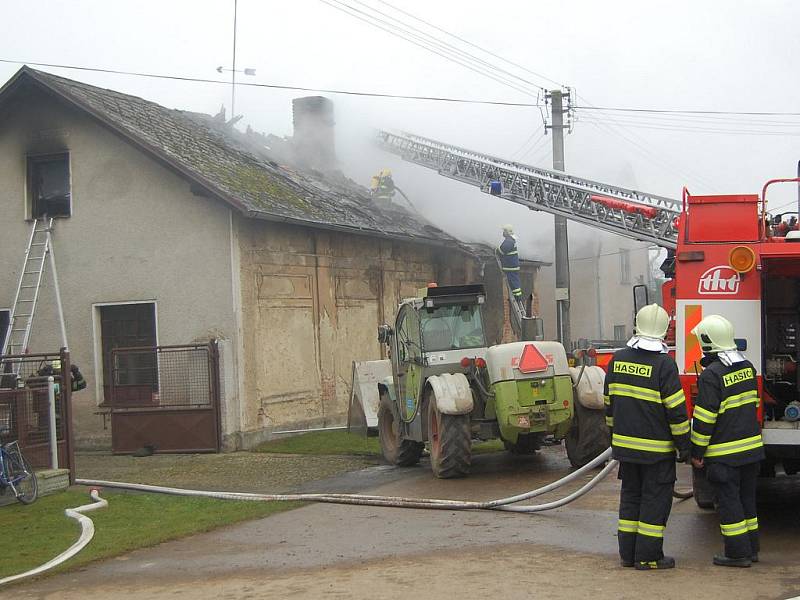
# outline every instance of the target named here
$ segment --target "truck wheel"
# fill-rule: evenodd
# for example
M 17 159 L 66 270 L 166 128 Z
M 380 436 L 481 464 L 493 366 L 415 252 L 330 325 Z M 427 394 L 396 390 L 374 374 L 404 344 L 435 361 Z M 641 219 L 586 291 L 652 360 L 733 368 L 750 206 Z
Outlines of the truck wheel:
M 411 466 L 418 463 L 424 448 L 424 443 L 401 438 L 399 420 L 396 415 L 392 401 L 386 392 L 381 392 L 378 414 L 378 429 L 380 446 L 385 460 L 391 464 L 399 466 Z
M 699 508 L 706 509 L 714 509 L 714 504 L 715 498 L 713 488 L 707 480 L 705 470 L 692 467 L 692 479 L 695 502 Z
M 469 474 L 471 463 L 471 432 L 469 415 L 450 415 L 440 413 L 436 406 L 435 397 L 431 394 L 428 404 L 428 438 L 430 442 L 430 457 L 432 470 L 435 476 L 442 479 L 463 477 Z
M 544 434 L 532 433 L 526 434 L 519 434 L 516 443 L 509 442 L 505 440 L 503 442 L 506 450 L 515 455 L 529 455 L 533 454 L 540 449 Z
M 575 396 L 573 421 L 565 439 L 565 444 L 567 455 L 571 465 L 576 468 L 583 466 L 599 455 L 609 447 L 610 441 L 608 428 L 605 423 L 605 411 L 585 408 Z

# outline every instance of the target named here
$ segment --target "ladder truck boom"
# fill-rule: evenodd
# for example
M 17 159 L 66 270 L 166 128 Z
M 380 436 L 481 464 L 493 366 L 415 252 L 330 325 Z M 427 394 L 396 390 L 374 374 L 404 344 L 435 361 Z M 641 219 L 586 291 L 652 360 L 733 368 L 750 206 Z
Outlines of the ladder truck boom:
M 593 181 L 496 157 L 412 134 L 378 131 L 378 143 L 383 149 L 413 163 L 435 170 L 441 175 L 479 187 L 482 191 L 525 206 L 532 210 L 540 210 L 639 241 L 648 241 L 666 248 L 675 249 L 677 245 L 677 220 L 681 210 L 681 203 L 677 200 Z M 500 186 L 492 186 L 492 182 L 499 182 Z

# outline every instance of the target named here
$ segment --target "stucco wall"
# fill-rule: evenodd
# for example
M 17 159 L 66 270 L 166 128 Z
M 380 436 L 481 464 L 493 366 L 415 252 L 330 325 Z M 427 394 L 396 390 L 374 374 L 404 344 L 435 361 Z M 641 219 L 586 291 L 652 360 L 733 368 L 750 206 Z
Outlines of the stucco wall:
M 74 363 L 79 363 L 88 383 L 87 389 L 74 395 L 76 435 L 79 445 L 109 446 L 110 429 L 104 430 L 102 417 L 94 414 L 102 397 L 97 368 L 101 366 L 99 351 L 99 320 L 95 304 L 156 301 L 159 344 L 177 344 L 218 337 L 235 340 L 236 326 L 233 295 L 231 253 L 231 218 L 229 208 L 219 201 L 192 195 L 186 182 L 85 115 L 41 94 L 18 100 L 5 111 L 0 122 L 0 300 L 0 308 L 11 308 L 31 224 L 25 221 L 25 155 L 69 151 L 72 175 L 73 217 L 59 220 L 55 228 L 55 249 L 69 343 Z M 31 352 L 56 350 L 61 346 L 49 277 L 43 287 L 33 329 Z M 226 429 L 238 429 L 238 386 L 226 383 L 226 402 L 234 409 L 223 415 Z M 236 342 L 226 345 L 226 364 L 235 364 Z M 235 377 L 235 368 L 227 377 Z
M 478 281 L 482 278 L 476 261 L 455 250 L 244 219 L 236 221 L 240 234 L 241 274 L 243 305 L 245 403 L 243 412 L 244 434 L 240 443 L 248 447 L 274 430 L 344 424 L 349 399 L 353 360 L 370 360 L 384 357 L 376 336 L 378 324 L 391 323 L 399 299 L 415 295 L 417 289 L 434 280 L 443 285 Z

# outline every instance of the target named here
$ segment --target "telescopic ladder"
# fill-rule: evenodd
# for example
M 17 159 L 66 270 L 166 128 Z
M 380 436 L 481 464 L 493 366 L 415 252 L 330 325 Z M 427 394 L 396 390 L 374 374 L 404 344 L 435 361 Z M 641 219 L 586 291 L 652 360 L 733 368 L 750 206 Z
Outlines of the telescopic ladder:
M 572 176 L 562 172 L 544 169 L 500 158 L 408 133 L 394 133 L 381 130 L 378 134 L 379 146 L 403 159 L 436 171 L 440 175 L 479 187 L 482 191 L 530 208 L 557 215 L 623 236 L 641 241 L 648 241 L 662 247 L 675 249 L 677 245 L 677 219 L 681 210 L 680 201 Z

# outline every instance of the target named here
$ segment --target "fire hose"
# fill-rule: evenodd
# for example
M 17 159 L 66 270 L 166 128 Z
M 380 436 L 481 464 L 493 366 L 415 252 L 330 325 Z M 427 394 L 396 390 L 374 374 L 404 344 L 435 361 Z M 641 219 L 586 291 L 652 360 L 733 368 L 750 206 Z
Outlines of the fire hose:
M 592 489 L 618 465 L 618 460 L 611 459 L 611 449 L 609 448 L 584 466 L 552 483 L 517 495 L 486 501 L 472 501 L 358 494 L 319 493 L 269 494 L 199 490 L 123 482 L 83 479 L 76 479 L 75 484 L 192 497 L 202 497 L 225 500 L 250 501 L 297 501 L 352 505 L 403 508 L 449 510 L 490 510 L 523 513 L 536 513 L 554 509 L 570 503 L 582 496 Z M 78 520 L 82 529 L 79 539 L 67 550 L 41 566 L 23 573 L 0 579 L 1 585 L 39 574 L 61 564 L 81 551 L 91 540 L 94 534 L 94 523 L 82 513 L 108 506 L 107 501 L 99 497 L 97 489 L 92 489 L 90 493 L 93 503 L 64 511 L 68 517 Z M 586 483 L 576 490 L 562 498 L 541 504 L 519 506 L 515 504 L 553 491 L 579 478 L 587 472 L 607 461 L 606 465 Z M 688 498 L 692 496 L 692 491 L 675 491 L 672 495 L 677 498 Z
M 44 572 L 63 563 L 79 553 L 92 539 L 95 531 L 93 521 L 83 514 L 101 508 L 108 507 L 107 501 L 99 497 L 99 490 L 91 489 L 90 495 L 92 503 L 73 508 L 68 508 L 64 511 L 67 517 L 77 520 L 81 527 L 81 533 L 78 540 L 65 551 L 42 565 L 28 571 L 0 579 L 0 585 L 6 584 Z

